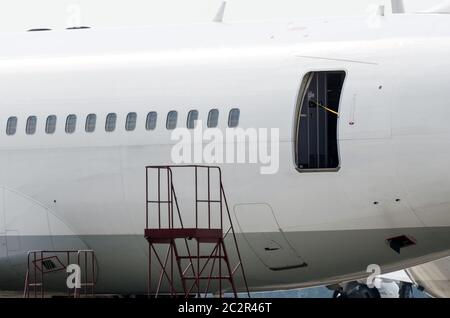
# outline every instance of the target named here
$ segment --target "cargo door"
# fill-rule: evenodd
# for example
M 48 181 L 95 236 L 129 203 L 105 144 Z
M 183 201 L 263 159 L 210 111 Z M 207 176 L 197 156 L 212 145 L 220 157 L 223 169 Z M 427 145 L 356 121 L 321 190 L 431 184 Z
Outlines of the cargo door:
M 271 270 L 276 271 L 286 270 L 308 266 L 305 262 L 296 252 L 292 247 L 281 230 L 270 205 L 263 203 L 253 203 L 251 204 L 238 204 L 234 206 L 234 212 L 238 221 L 238 225 L 250 247 L 263 264 Z

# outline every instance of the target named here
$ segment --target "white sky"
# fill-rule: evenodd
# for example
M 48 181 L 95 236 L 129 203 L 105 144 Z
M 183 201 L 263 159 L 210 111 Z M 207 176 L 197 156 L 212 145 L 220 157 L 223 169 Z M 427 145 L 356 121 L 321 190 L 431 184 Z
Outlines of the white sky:
M 223 0 L 37 0 L 0 0 L 0 31 L 19 31 L 34 28 L 47 27 L 57 29 L 66 27 L 77 8 L 72 5 L 77 5 L 81 10 L 81 24 L 94 27 L 113 26 L 148 25 L 166 23 L 201 22 L 210 21 L 214 16 L 222 1 Z M 384 4 L 390 8 L 390 0 L 227 0 L 226 21 L 265 20 L 303 17 L 308 16 L 365 15 L 369 6 L 375 4 Z M 406 11 L 419 11 L 434 5 L 443 0 L 405 0 Z

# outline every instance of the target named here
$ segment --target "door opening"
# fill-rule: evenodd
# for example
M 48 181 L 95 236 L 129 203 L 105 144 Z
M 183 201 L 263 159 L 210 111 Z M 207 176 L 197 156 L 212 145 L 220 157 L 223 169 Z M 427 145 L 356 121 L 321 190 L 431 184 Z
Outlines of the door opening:
M 294 146 L 295 148 L 295 158 L 296 168 L 302 172 L 315 171 L 337 171 L 340 166 L 339 153 L 337 137 L 338 120 L 339 116 L 339 107 L 344 80 L 346 75 L 344 71 L 326 71 L 322 72 L 311 72 L 304 76 L 299 97 L 301 98 L 298 108 L 297 115 L 296 137 Z

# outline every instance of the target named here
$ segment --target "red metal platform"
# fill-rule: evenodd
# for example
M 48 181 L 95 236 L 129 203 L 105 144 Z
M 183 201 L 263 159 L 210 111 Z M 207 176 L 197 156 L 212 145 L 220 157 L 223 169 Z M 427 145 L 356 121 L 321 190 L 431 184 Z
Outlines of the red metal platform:
M 173 297 L 183 296 L 188 297 L 195 295 L 199 297 L 205 297 L 212 293 L 217 293 L 220 298 L 227 290 L 237 297 L 238 289 L 236 282 L 238 270 L 241 275 L 241 290 L 245 291 L 249 297 L 247 281 L 222 182 L 222 173 L 219 167 L 193 165 L 186 166 L 146 166 L 146 222 L 145 237 L 149 244 L 148 295 L 157 297 L 164 293 L 168 293 Z M 152 289 L 152 276 L 157 272 L 158 282 L 155 290 Z M 180 190 L 184 195 L 178 196 L 175 187 Z M 227 250 L 225 242 L 231 245 L 231 251 Z M 175 173 L 178 182 L 175 186 L 174 179 Z M 184 206 L 182 214 L 180 206 Z M 234 266 L 230 265 L 234 261 Z
M 176 239 L 181 239 L 185 238 L 189 240 L 194 239 L 202 243 L 216 243 L 223 238 L 223 233 L 221 229 L 207 229 L 189 228 L 191 229 L 183 228 L 178 229 L 145 229 L 145 235 L 146 239 L 150 242 L 157 243 L 170 243 L 171 240 Z
M 62 251 L 52 250 L 36 250 L 27 252 L 27 270 L 25 278 L 25 284 L 23 298 L 46 298 L 45 288 L 48 287 L 45 278 L 50 279 L 50 274 L 56 275 L 60 273 L 58 288 L 60 290 L 67 290 L 67 297 L 72 297 L 77 298 L 82 297 L 93 297 L 96 283 L 96 269 L 95 254 L 93 250 L 66 250 Z M 72 264 L 78 265 L 81 271 L 80 276 L 80 288 L 69 289 L 66 284 L 66 279 L 69 275 L 66 271 L 67 267 Z M 54 280 L 52 286 L 55 287 Z

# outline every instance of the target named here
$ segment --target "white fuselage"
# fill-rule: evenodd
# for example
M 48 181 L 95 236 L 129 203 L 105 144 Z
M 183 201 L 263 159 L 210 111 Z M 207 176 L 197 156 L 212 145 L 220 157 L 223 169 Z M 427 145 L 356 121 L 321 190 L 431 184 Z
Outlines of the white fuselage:
M 280 128 L 280 158 L 278 174 L 262 175 L 257 164 L 222 164 L 224 184 L 237 232 L 250 286 L 255 288 L 306 286 L 364 277 L 367 264 L 380 264 L 384 270 L 400 269 L 444 256 L 450 249 L 450 170 L 448 166 L 450 159 L 450 18 L 437 15 L 401 15 L 362 19 L 323 19 L 286 23 L 220 24 L 100 30 L 74 30 L 0 34 L 0 223 L 0 289 L 22 288 L 25 271 L 24 262 L 26 251 L 34 249 L 76 249 L 89 247 L 96 251 L 99 270 L 98 289 L 111 292 L 138 293 L 146 290 L 147 244 L 143 236 L 145 224 L 145 165 L 171 164 L 172 132 L 166 129 L 166 115 L 171 110 L 178 111 L 178 126 L 185 126 L 188 110 L 197 109 L 203 122 L 212 107 L 220 110 L 218 129 L 226 129 L 229 109 L 240 108 L 240 128 Z M 296 111 L 302 79 L 309 71 L 346 71 L 346 76 L 341 98 L 338 125 L 340 167 L 338 171 L 303 173 L 297 171 L 294 162 Z M 386 243 L 387 238 L 408 234 L 418 243 L 397 254 Z M 271 272 L 270 264 L 296 263 L 300 258 L 308 267 Z M 158 113 L 157 128 L 150 131 L 145 130 L 145 118 L 150 110 Z M 86 134 L 84 123 L 89 113 L 97 114 L 96 132 Z M 77 114 L 77 127 L 74 133 L 66 134 L 64 126 L 68 114 Z M 6 121 L 11 115 L 18 118 L 17 133 L 11 136 L 5 135 Z M 107 113 L 117 113 L 117 128 L 113 133 L 104 130 Z M 125 119 L 128 112 L 137 112 L 137 125 L 134 131 L 125 131 Z M 57 115 L 57 125 L 55 134 L 44 133 L 47 115 Z M 37 131 L 33 136 L 25 133 L 26 119 L 32 115 L 37 117 Z M 277 255 L 265 254 L 264 246 L 274 242 L 285 251 Z

